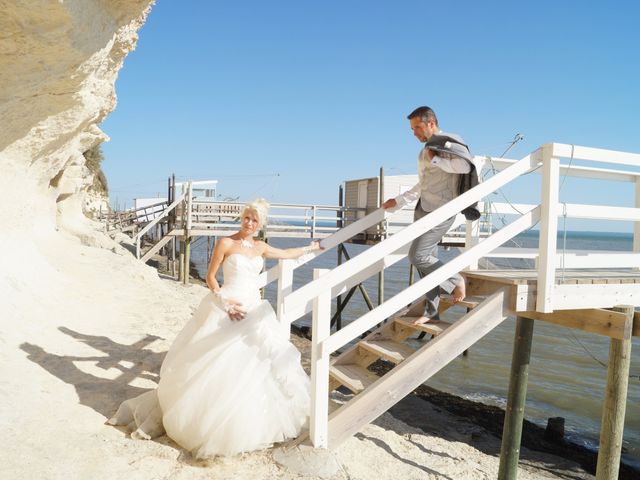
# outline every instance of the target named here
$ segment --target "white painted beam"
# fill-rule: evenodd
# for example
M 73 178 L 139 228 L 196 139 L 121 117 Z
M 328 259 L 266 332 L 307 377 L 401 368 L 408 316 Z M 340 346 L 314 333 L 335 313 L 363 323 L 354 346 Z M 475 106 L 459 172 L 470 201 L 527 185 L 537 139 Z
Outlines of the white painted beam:
M 640 176 L 640 172 L 636 172 L 621 170 L 592 167 L 577 165 L 561 164 L 559 168 L 561 176 L 568 176 L 582 178 L 586 178 L 602 180 L 628 182 L 635 182 Z M 502 170 L 517 162 L 517 160 L 503 159 L 492 158 L 493 167 L 498 171 Z M 491 164 L 486 161 L 486 170 L 491 170 Z M 475 157 L 476 159 L 485 157 Z
M 554 287 L 552 310 L 580 309 L 589 308 L 611 308 L 617 305 L 627 305 L 640 306 L 640 285 L 636 284 L 561 284 Z
M 558 216 L 562 216 L 566 207 L 567 217 L 574 218 L 592 219 L 633 221 L 636 222 L 640 221 L 640 208 L 620 207 L 596 205 L 576 204 L 558 204 Z
M 540 312 L 552 312 L 551 306 L 556 267 L 555 260 L 557 236 L 559 183 L 559 158 L 549 156 L 549 148 L 544 148 L 543 153 L 543 176 L 540 211 L 541 215 L 539 241 L 538 276 L 537 283 L 538 292 L 536 310 Z
M 623 164 L 625 165 L 640 166 L 640 154 L 580 146 L 567 144 L 552 143 L 544 146 L 543 148 L 548 146 L 551 150 L 551 156 L 558 158 L 569 158 L 593 161 L 605 163 Z
M 329 365 L 330 357 L 320 349 L 322 343 L 330 334 L 331 299 L 328 291 L 321 293 L 314 299 L 312 321 L 311 381 L 310 439 L 315 448 L 328 448 L 328 405 Z M 321 278 L 329 270 L 319 269 L 314 269 L 314 280 Z

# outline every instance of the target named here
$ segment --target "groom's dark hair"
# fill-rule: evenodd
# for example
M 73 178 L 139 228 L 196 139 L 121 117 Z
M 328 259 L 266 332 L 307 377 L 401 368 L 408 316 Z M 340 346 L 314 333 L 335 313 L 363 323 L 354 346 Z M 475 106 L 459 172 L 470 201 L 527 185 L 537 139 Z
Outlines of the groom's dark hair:
M 413 118 L 419 117 L 425 123 L 430 120 L 434 120 L 436 126 L 439 126 L 437 118 L 435 113 L 430 107 L 426 106 L 420 106 L 410 113 L 406 118 L 410 120 Z

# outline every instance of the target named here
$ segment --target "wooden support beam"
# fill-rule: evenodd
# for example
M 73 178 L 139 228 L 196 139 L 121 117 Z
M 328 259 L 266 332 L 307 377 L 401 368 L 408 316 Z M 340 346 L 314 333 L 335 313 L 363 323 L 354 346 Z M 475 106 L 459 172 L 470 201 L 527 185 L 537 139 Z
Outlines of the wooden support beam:
M 622 444 L 631 355 L 631 332 L 634 314 L 634 306 L 619 306 L 614 309 L 626 315 L 629 335 L 623 339 L 611 338 L 610 344 L 607 379 L 607 383 L 603 405 L 598 458 L 596 472 L 596 480 L 614 480 L 618 478 Z
M 628 338 L 631 333 L 627 326 L 628 322 L 625 314 L 615 311 L 600 309 L 583 309 L 581 310 L 560 310 L 550 313 L 544 313 L 533 311 L 518 312 L 519 316 L 537 320 L 541 320 L 563 326 L 613 338 L 621 339 Z
M 632 329 L 632 336 L 640 336 L 640 312 L 634 312 L 634 319 Z
M 192 238 L 186 230 L 185 237 L 184 246 L 185 248 L 183 262 L 184 260 L 183 271 L 183 284 L 189 284 L 190 272 L 190 262 L 191 242 Z
M 142 256 L 140 260 L 145 263 L 149 260 L 165 245 L 175 237 L 165 236 L 160 240 L 147 252 Z
M 503 431 L 498 476 L 498 480 L 515 480 L 517 476 L 517 469 L 519 458 L 528 377 L 534 320 L 518 316 L 516 326 L 511 371 Z

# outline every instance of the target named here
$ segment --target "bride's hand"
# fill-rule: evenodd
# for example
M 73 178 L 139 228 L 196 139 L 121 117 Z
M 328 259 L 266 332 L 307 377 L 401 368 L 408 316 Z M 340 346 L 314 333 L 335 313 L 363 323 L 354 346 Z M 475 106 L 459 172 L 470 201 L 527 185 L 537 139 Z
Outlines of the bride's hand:
M 227 302 L 227 312 L 231 320 L 238 321 L 244 319 L 247 311 L 243 308 L 241 303 L 232 300 Z
M 311 242 L 308 247 L 305 247 L 308 252 L 311 252 L 324 249 L 325 248 L 321 246 L 320 241 L 315 240 Z

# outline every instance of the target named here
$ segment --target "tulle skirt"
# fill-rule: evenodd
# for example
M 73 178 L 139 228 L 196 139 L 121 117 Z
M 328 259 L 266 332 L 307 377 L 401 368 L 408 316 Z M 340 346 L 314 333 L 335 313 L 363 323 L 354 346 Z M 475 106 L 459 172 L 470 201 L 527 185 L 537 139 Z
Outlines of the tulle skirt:
M 124 402 L 110 423 L 115 424 L 130 424 L 134 437 L 149 438 L 161 434 L 163 428 L 171 438 L 198 458 L 219 455 L 229 455 L 261 449 L 297 436 L 307 423 L 310 402 L 308 377 L 300 365 L 300 353 L 288 340 L 269 303 L 263 300 L 243 301 L 251 307 L 243 320 L 233 322 L 217 304 L 213 295 L 207 295 L 190 321 L 179 334 L 163 362 L 159 384 L 156 390 Z

